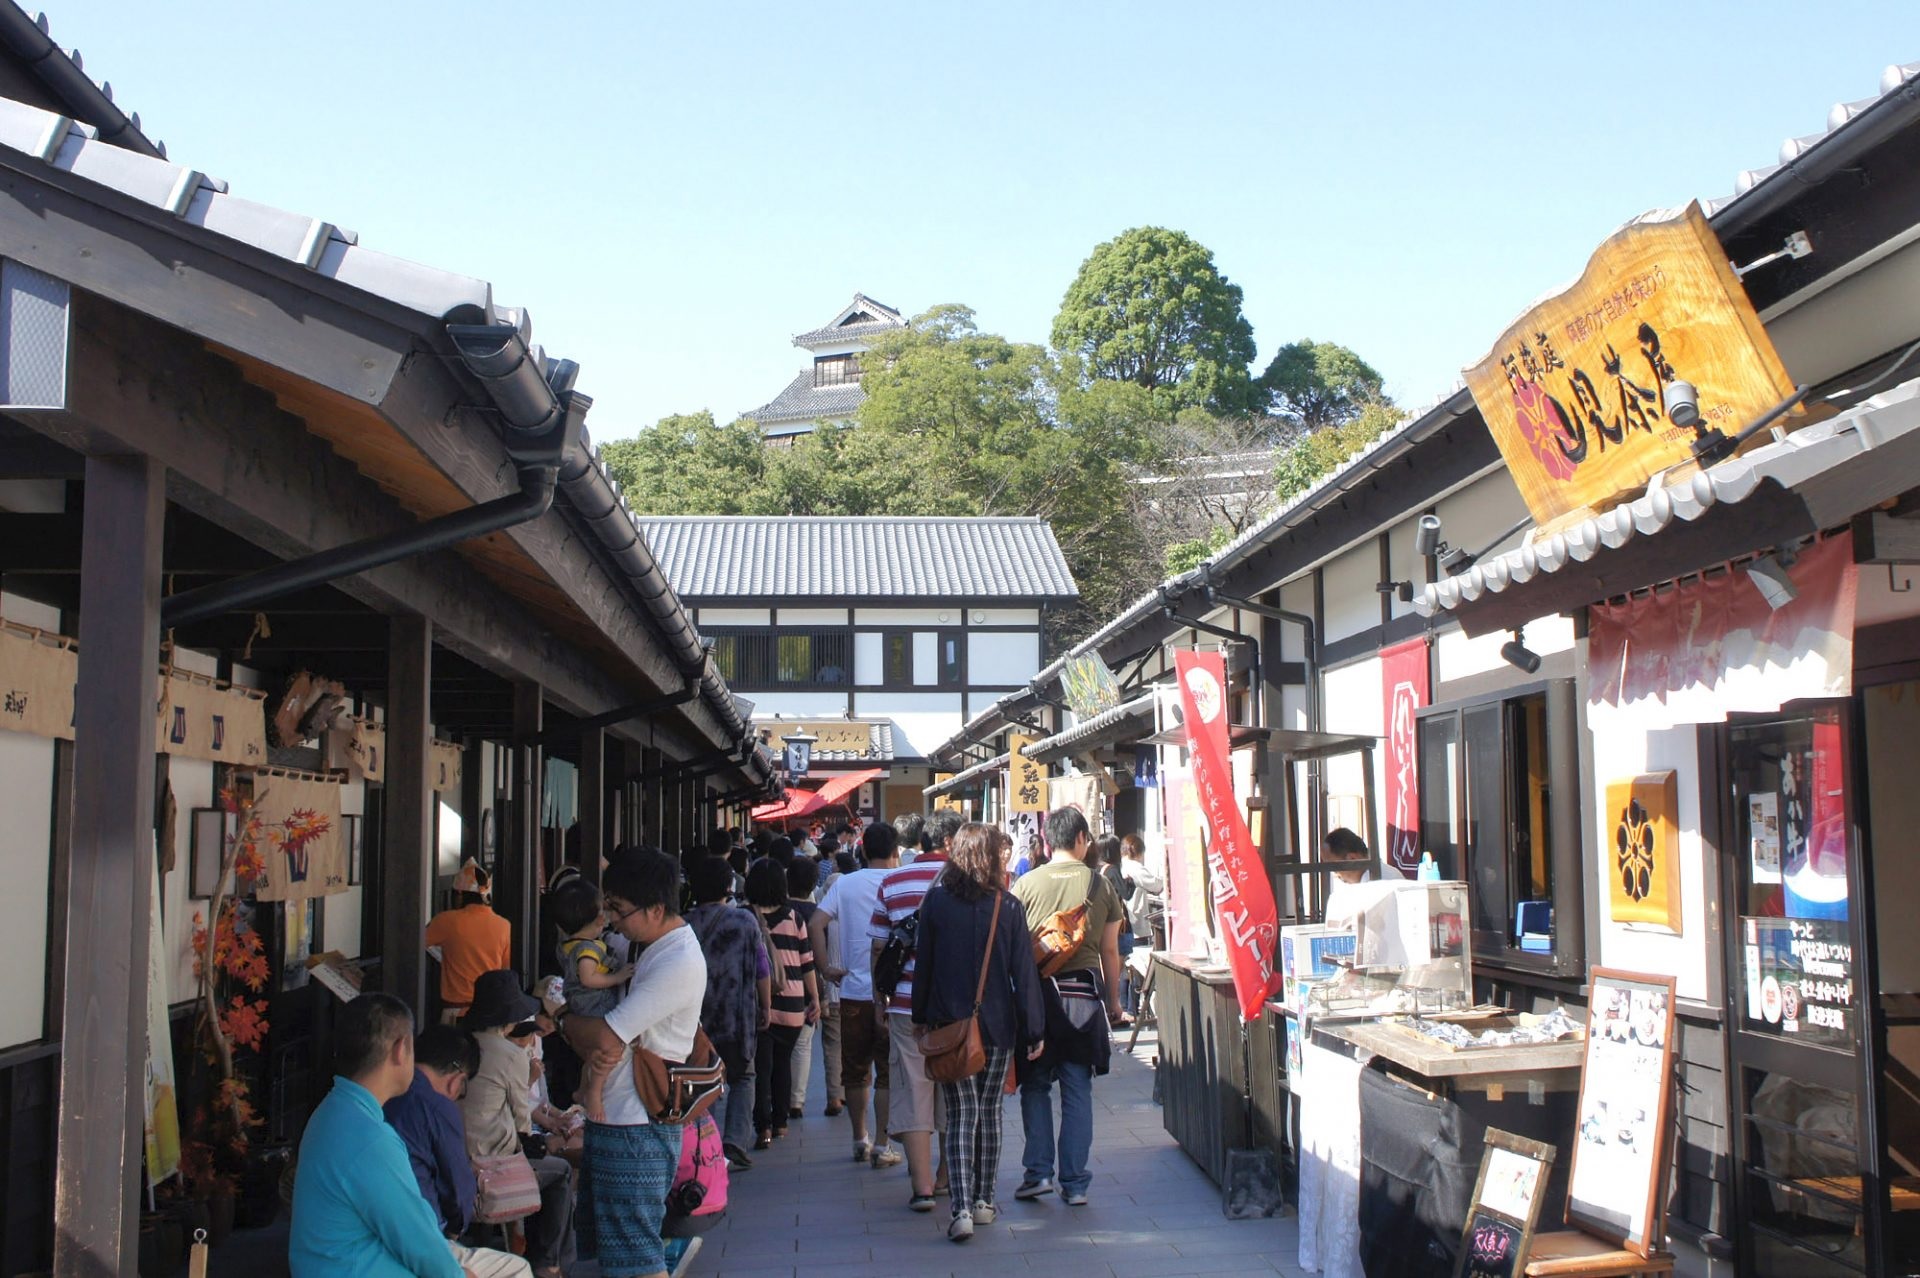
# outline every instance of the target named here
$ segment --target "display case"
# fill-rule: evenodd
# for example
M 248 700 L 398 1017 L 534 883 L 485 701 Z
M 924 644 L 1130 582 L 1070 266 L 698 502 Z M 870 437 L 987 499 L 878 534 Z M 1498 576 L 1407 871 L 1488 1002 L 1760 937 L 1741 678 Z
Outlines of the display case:
M 1472 1005 L 1472 951 L 1467 909 L 1467 886 L 1460 881 L 1400 881 L 1352 885 L 1342 895 L 1338 919 L 1330 908 L 1330 923 L 1350 922 L 1354 943 L 1353 957 L 1334 974 L 1314 982 L 1307 992 L 1306 1008 L 1317 1017 L 1356 1019 L 1398 1015 L 1427 1015 L 1463 1011 Z

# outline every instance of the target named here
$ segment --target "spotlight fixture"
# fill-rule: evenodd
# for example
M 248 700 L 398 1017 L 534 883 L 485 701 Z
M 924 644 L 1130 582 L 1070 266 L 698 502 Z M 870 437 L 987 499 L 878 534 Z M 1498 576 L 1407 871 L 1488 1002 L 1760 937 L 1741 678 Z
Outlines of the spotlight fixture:
M 1376 592 L 1383 594 L 1393 594 L 1403 603 L 1411 603 L 1413 593 L 1413 583 L 1409 579 L 1399 581 L 1383 581 L 1376 584 Z
M 1433 514 L 1425 514 L 1420 517 L 1417 527 L 1415 541 L 1415 553 L 1423 557 L 1429 557 L 1439 553 L 1443 545 L 1440 539 L 1441 522 L 1438 516 Z
M 1450 547 L 1439 558 L 1439 568 L 1448 577 L 1461 575 L 1471 568 L 1477 559 L 1477 555 L 1463 547 Z
M 1770 608 L 1777 611 L 1797 599 L 1798 591 L 1787 571 L 1794 557 L 1788 552 L 1777 552 L 1758 559 L 1747 565 L 1745 571 Z
M 1674 425 L 1685 428 L 1692 428 L 1702 420 L 1699 410 L 1697 390 L 1692 384 L 1682 380 L 1676 380 L 1666 384 L 1663 392 L 1664 404 L 1668 418 Z
M 1524 628 L 1517 628 L 1512 632 L 1513 638 L 1501 647 L 1501 656 L 1506 662 L 1527 674 L 1536 673 L 1542 664 L 1542 657 L 1527 647 L 1524 641 Z

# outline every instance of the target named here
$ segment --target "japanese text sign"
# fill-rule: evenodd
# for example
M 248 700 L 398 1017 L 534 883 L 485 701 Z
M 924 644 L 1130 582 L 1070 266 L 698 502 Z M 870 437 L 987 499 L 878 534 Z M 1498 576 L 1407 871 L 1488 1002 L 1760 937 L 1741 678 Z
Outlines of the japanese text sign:
M 1045 812 L 1048 789 L 1045 766 L 1024 756 L 1037 738 L 1030 735 L 1009 735 L 1009 810 L 1013 812 Z
M 1419 638 L 1382 650 L 1381 660 L 1386 717 L 1387 759 L 1386 791 L 1388 836 L 1385 851 L 1387 863 L 1405 875 L 1413 876 L 1421 862 L 1416 712 L 1429 704 L 1429 656 L 1426 638 Z
M 1467 383 L 1536 524 L 1643 490 L 1652 475 L 1689 459 L 1696 438 L 1715 430 L 1729 436 L 1789 394 L 1793 385 L 1697 202 L 1670 218 L 1637 220 L 1600 245 L 1577 283 L 1539 303 L 1506 330 L 1486 358 L 1464 372 Z M 1665 389 L 1676 380 L 1692 384 L 1698 394 L 1699 423 L 1679 426 L 1666 415 Z
M 1247 1023 L 1258 1019 L 1276 983 L 1274 957 L 1278 936 L 1276 911 L 1270 883 L 1233 791 L 1227 730 L 1224 662 L 1220 653 L 1182 650 L 1175 652 L 1184 728 L 1207 839 L 1206 857 L 1217 924 L 1227 953 L 1242 1017 Z

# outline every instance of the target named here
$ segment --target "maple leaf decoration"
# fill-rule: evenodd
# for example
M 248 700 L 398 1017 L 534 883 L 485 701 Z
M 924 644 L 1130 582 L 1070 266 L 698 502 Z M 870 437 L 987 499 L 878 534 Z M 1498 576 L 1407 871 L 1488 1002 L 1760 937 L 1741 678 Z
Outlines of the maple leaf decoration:
M 257 1051 L 263 1047 L 267 1024 L 265 1017 L 267 1006 L 265 1000 L 248 1000 L 236 994 L 220 1012 L 221 1029 L 235 1044 Z

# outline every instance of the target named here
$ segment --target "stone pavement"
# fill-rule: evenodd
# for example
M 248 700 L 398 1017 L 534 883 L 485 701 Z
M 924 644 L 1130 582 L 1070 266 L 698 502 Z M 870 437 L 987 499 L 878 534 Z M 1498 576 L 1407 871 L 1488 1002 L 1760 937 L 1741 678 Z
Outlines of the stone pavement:
M 1017 1099 L 1005 1102 L 1006 1138 L 999 1188 L 1000 1216 L 963 1245 L 944 1238 L 949 1209 L 944 1196 L 930 1216 L 911 1213 L 905 1166 L 878 1172 L 851 1161 L 851 1130 L 845 1117 L 825 1119 L 822 1071 L 814 1069 L 807 1117 L 793 1122 L 784 1140 L 755 1155 L 755 1168 L 732 1178 L 728 1219 L 707 1234 L 690 1273 L 735 1278 L 828 1278 L 1053 1273 L 1079 1278 L 1176 1278 L 1181 1275 L 1296 1274 L 1296 1228 L 1292 1216 L 1234 1222 L 1223 1217 L 1218 1189 L 1168 1138 L 1151 1097 L 1153 1042 L 1144 1034 L 1134 1058 L 1116 1050 L 1113 1072 L 1095 1083 L 1094 1171 L 1090 1205 L 1073 1209 L 1053 1195 L 1031 1203 L 1014 1202 L 1022 1149 Z

